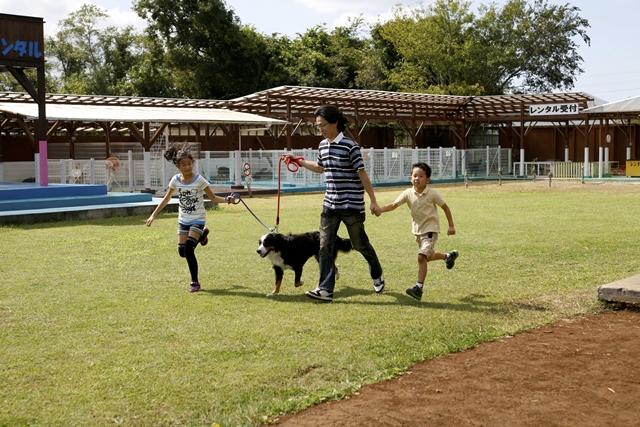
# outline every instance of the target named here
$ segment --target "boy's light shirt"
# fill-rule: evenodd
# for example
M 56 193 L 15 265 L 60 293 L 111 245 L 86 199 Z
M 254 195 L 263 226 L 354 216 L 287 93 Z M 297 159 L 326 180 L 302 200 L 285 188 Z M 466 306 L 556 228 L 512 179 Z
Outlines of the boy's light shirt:
M 439 217 L 437 210 L 437 206 L 442 207 L 445 203 L 442 198 L 436 190 L 427 185 L 422 192 L 418 192 L 413 186 L 403 191 L 393 203 L 399 205 L 406 203 L 411 211 L 412 221 L 412 233 L 415 235 L 421 235 L 430 232 L 440 232 Z

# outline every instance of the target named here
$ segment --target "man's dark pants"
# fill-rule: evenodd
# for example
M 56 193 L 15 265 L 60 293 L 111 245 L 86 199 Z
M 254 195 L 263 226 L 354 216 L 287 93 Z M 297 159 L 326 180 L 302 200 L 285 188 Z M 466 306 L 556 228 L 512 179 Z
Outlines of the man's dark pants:
M 365 218 L 365 214 L 355 210 L 335 210 L 324 207 L 321 215 L 320 234 L 320 250 L 319 257 L 320 279 L 318 287 L 332 293 L 335 286 L 335 277 L 336 273 L 335 262 L 335 244 L 338 231 L 341 223 L 344 223 L 347 229 L 352 246 L 356 250 L 361 253 L 368 263 L 371 279 L 378 279 L 382 274 L 382 269 L 376 253 L 373 247 L 370 243 L 364 227 Z

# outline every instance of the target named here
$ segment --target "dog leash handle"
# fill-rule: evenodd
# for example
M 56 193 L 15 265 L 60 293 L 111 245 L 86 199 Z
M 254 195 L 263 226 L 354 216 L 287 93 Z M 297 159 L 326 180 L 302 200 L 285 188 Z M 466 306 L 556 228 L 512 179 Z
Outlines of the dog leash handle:
M 295 156 L 286 154 L 281 157 L 281 161 L 283 161 L 290 172 L 296 172 L 298 171 L 300 166 L 299 162 L 305 159 L 301 156 Z

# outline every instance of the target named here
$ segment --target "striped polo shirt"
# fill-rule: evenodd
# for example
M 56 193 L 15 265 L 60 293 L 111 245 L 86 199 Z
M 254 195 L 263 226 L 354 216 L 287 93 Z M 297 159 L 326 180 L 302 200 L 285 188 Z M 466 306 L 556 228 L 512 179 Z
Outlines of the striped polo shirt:
M 334 140 L 323 139 L 319 144 L 317 162 L 319 166 L 323 167 L 326 184 L 326 190 L 323 205 L 327 208 L 337 210 L 355 210 L 365 213 L 364 188 L 357 171 L 365 168 L 359 145 L 351 139 L 339 133 Z

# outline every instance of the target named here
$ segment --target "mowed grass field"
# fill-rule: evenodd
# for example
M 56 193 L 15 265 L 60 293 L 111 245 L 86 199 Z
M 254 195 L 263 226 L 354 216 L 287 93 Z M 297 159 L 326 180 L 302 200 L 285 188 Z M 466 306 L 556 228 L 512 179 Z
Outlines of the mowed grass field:
M 187 263 L 176 254 L 176 214 L 164 213 L 151 228 L 144 227 L 145 216 L 0 228 L 0 425 L 224 425 L 258 425 L 322 401 L 341 398 L 357 391 L 362 385 L 400 375 L 413 364 L 561 319 L 604 310 L 595 297 L 598 286 L 639 272 L 640 185 L 555 183 L 550 189 L 545 181 L 516 183 L 437 187 L 453 211 L 458 235 L 440 237 L 438 250 L 459 249 L 460 256 L 453 270 L 446 270 L 443 262 L 430 264 L 425 293 L 420 303 L 409 298 L 403 291 L 416 281 L 416 247 L 410 232 L 410 215 L 406 206 L 380 217 L 368 216 L 366 228 L 384 266 L 387 288 L 383 295 L 374 294 L 365 260 L 356 252 L 339 255 L 340 275 L 333 304 L 317 304 L 302 295 L 317 284 L 318 265 L 310 259 L 303 274 L 304 288 L 293 288 L 293 272 L 287 270 L 281 296 L 266 298 L 274 282 L 271 264 L 256 254 L 257 239 L 265 231 L 240 204 L 209 210 L 210 244 L 197 249 L 203 293 L 189 294 Z M 300 232 L 318 229 L 322 194 L 283 195 L 280 231 Z M 245 199 L 263 222 L 274 223 L 276 197 Z M 402 188 L 377 189 L 380 204 L 391 202 Z

